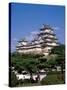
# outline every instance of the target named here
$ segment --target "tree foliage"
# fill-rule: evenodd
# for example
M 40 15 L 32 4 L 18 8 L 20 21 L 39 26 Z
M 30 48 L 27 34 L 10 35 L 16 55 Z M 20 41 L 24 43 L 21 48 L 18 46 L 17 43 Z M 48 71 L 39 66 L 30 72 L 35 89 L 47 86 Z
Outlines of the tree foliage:
M 62 44 L 62 45 L 57 46 L 52 49 L 51 52 L 53 54 L 64 55 L 65 57 L 65 45 Z
M 11 71 L 11 85 L 9 86 L 13 87 L 17 86 L 18 82 L 18 80 L 14 72 Z
M 56 54 L 57 54 L 57 56 L 55 60 L 56 60 L 57 64 L 57 65 L 61 66 L 61 70 L 62 78 L 63 80 L 63 75 L 64 71 L 63 70 L 65 67 L 65 45 L 61 45 L 53 48 L 51 53 Z

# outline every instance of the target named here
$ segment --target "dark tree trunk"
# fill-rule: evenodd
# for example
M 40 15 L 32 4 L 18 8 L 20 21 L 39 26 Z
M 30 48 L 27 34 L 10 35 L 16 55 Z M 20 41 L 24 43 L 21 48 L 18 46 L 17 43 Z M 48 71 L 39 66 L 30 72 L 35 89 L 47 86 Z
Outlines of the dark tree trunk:
M 62 78 L 61 76 L 62 80 L 64 80 L 64 73 L 63 68 L 63 64 L 61 64 L 61 72 Z

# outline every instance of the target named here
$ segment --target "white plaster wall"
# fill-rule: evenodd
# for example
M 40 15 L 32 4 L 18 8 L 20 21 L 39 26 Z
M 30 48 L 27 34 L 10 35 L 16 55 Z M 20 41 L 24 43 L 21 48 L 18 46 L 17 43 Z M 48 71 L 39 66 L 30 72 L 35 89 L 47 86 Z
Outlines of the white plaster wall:
M 58 45 L 56 43 L 52 43 L 53 47 L 54 46 Z
M 18 50 L 18 53 L 27 53 L 27 50 Z
M 58 44 L 54 43 L 45 43 L 48 45 L 56 46 Z
M 47 47 L 43 49 L 43 52 L 45 53 L 49 52 L 47 51 L 52 49 L 52 47 L 51 47 Z
M 47 37 L 49 35 L 45 34 L 47 35 L 41 36 L 43 37 Z
M 22 45 L 27 45 L 27 42 L 21 42 Z
M 34 41 L 34 43 L 38 43 L 38 41 Z
M 49 35 L 49 37 L 53 38 L 54 36 L 53 35 Z
M 48 33 L 52 30 L 48 29 L 47 29 L 43 32 Z
M 43 53 L 46 57 L 49 53 L 45 53 L 47 52 Z
M 41 53 L 42 51 L 42 49 L 40 48 L 34 48 L 32 52 L 32 53 L 36 54 L 37 53 Z
M 45 50 L 48 49 L 52 49 L 52 47 L 46 47 Z
M 41 47 L 41 45 L 36 45 L 36 47 Z
M 47 47 L 42 50 L 44 55 L 46 55 L 46 57 L 49 53 L 49 51 L 47 51 L 52 49 L 52 47 Z
M 47 41 L 51 41 L 51 39 L 46 39 Z

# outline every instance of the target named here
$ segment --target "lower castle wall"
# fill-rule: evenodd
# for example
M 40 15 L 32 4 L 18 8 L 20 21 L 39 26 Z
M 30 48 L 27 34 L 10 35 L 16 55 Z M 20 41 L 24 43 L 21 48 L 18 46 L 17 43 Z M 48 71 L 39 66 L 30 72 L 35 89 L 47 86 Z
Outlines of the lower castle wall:
M 16 52 L 20 53 L 29 54 L 31 53 L 36 54 L 41 54 L 48 55 L 49 54 L 49 50 L 53 49 L 51 48 L 53 47 L 47 47 L 42 49 L 40 48 L 36 48 L 24 50 L 19 50 Z
M 32 49 L 24 50 L 19 50 L 16 52 L 21 53 L 34 53 L 35 54 L 42 53 L 42 49 L 40 48 L 34 48 L 36 49 Z

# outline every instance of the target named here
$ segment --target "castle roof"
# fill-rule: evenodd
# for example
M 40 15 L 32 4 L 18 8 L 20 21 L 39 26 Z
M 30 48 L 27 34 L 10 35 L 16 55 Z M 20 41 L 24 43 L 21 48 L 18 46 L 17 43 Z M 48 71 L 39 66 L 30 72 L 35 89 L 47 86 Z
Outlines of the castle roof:
M 43 32 L 45 33 L 42 32 L 38 34 L 39 36 L 46 35 L 50 35 L 55 36 L 56 34 L 48 32 Z
M 29 42 L 25 39 L 27 38 L 23 38 L 17 42 L 20 42 L 18 43 L 23 42 Z
M 43 24 L 43 27 L 39 30 L 44 30 L 49 29 L 53 30 L 50 25 L 46 24 Z

